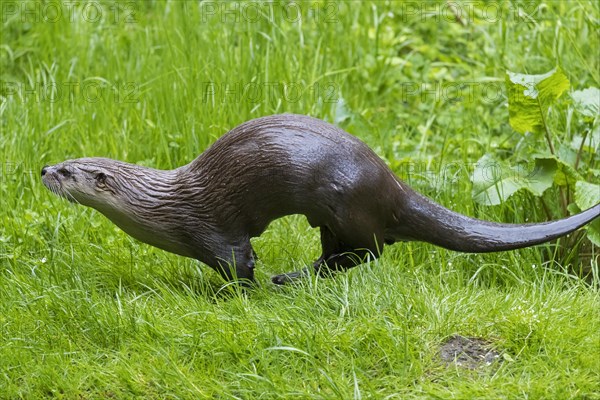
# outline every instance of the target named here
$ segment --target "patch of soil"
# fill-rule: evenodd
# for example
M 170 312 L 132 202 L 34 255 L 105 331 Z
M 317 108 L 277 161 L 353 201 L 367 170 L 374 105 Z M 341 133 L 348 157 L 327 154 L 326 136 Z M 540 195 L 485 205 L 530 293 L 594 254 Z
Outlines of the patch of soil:
M 445 362 L 447 366 L 454 365 L 470 369 L 474 369 L 483 366 L 488 366 L 500 360 L 500 354 L 492 348 L 491 343 L 485 339 L 464 337 L 459 335 L 454 335 L 447 340 L 440 348 L 440 358 Z

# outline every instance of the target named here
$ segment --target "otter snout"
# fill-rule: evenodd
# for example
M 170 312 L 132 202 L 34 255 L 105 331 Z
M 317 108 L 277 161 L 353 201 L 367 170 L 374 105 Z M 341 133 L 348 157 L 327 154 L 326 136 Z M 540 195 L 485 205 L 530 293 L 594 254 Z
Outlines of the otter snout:
M 41 172 L 41 176 L 44 176 L 46 173 L 49 167 L 49 165 L 45 165 L 42 169 Z

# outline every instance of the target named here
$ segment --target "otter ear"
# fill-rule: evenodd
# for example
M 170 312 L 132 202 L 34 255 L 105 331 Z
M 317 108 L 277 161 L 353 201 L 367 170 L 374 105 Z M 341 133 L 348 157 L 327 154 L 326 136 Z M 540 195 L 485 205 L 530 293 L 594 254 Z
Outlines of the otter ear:
M 96 178 L 95 176 L 97 186 L 102 187 L 106 186 L 106 181 L 107 177 L 105 173 L 99 172 L 101 173 L 96 174 Z

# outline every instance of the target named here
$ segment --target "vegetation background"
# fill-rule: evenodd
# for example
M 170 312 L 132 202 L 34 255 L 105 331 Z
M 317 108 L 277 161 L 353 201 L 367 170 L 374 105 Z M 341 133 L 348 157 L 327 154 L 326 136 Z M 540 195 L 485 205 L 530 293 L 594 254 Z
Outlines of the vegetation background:
M 267 283 L 270 275 L 307 266 L 319 253 L 317 233 L 299 215 L 278 220 L 253 244 L 260 257 L 256 274 L 263 287 L 245 294 L 223 286 L 214 272 L 192 260 L 178 257 L 134 241 L 94 210 L 73 206 L 49 193 L 38 176 L 43 165 L 84 156 L 103 156 L 168 170 L 189 162 L 229 129 L 251 118 L 281 112 L 306 113 L 338 124 L 370 145 L 413 187 L 455 211 L 489 220 L 511 222 L 542 221 L 564 215 L 556 184 L 538 197 L 523 189 L 497 206 L 483 206 L 473 200 L 471 179 L 478 160 L 487 155 L 509 161 L 516 151 L 535 152 L 548 146 L 543 137 L 518 133 L 509 125 L 505 71 L 539 75 L 560 66 L 571 82 L 571 90 L 599 86 L 599 5 L 593 1 L 499 1 L 441 2 L 360 1 L 232 2 L 207 1 L 3 1 L 0 55 L 1 172 L 0 177 L 0 398 L 238 398 L 523 398 L 600 399 L 600 315 L 598 252 L 581 234 L 536 248 L 485 255 L 459 254 L 416 242 L 389 246 L 381 259 L 329 280 L 310 279 L 297 286 L 280 288 Z M 471 370 L 439 361 L 439 346 L 454 334 L 488 339 L 502 356 L 494 365 Z M 586 131 L 598 136 L 598 118 L 586 119 L 573 111 L 567 95 L 547 115 L 553 142 L 565 149 Z M 598 140 L 580 165 L 588 181 L 598 183 Z

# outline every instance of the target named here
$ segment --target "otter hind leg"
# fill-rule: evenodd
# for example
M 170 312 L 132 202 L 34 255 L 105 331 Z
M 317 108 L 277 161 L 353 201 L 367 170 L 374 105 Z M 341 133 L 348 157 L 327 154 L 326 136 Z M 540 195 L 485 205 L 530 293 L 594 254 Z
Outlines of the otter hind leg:
M 299 280 L 300 279 L 310 276 L 310 272 L 308 268 L 303 268 L 302 270 L 293 272 L 276 275 L 271 277 L 271 279 L 274 284 L 281 285 L 289 284 Z
M 379 240 L 374 235 L 371 239 L 363 238 L 361 240 L 353 241 L 353 245 L 349 245 L 340 240 L 328 227 L 321 227 L 321 242 L 323 251 L 321 257 L 313 263 L 313 268 L 318 275 L 324 277 L 329 277 L 336 272 L 340 272 L 372 260 L 378 257 L 383 249 L 383 241 Z M 272 282 L 279 285 L 287 284 L 299 279 L 303 278 L 309 275 L 309 271 L 306 267 L 304 270 L 272 276 Z M 360 246 L 358 243 L 364 243 Z
M 312 264 L 316 271 L 317 265 L 323 264 L 323 260 L 327 258 L 330 255 L 336 252 L 339 246 L 339 242 L 328 228 L 321 225 L 320 230 L 322 250 L 322 256 Z M 310 272 L 308 268 L 303 268 L 302 270 L 293 272 L 276 275 L 271 278 L 272 282 L 279 285 L 288 284 L 298 280 L 309 276 Z

